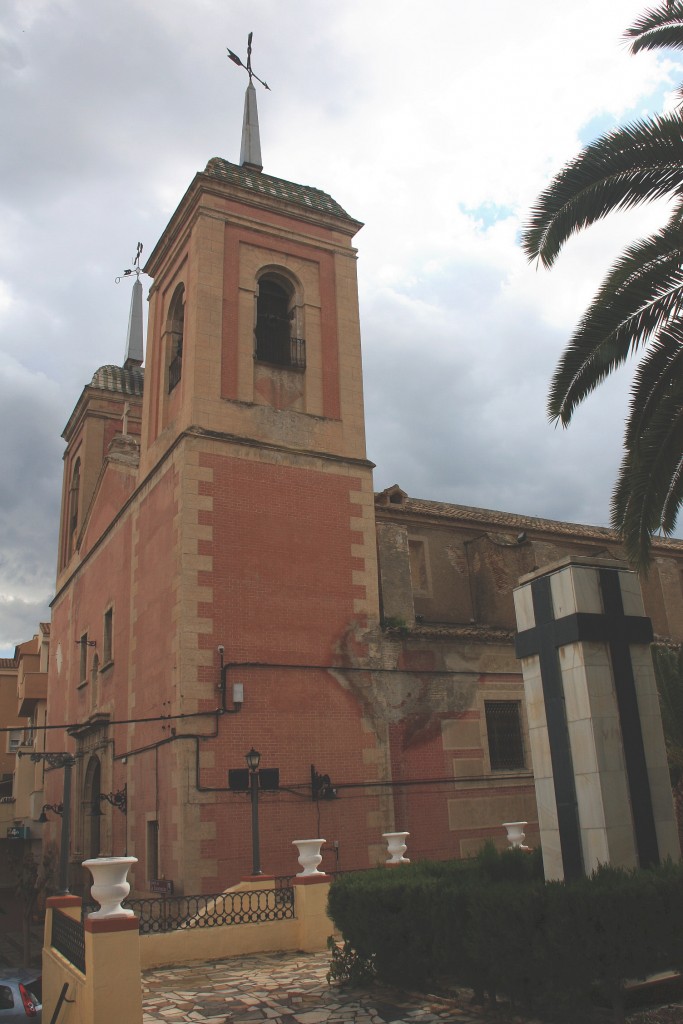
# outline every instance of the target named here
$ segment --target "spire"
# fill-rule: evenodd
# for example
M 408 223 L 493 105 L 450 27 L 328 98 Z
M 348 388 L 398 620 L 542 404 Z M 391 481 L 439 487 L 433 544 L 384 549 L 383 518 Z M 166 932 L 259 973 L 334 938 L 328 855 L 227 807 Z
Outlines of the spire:
M 241 165 L 254 170 L 262 171 L 263 167 L 261 156 L 260 140 L 256 92 L 251 78 L 245 94 L 240 160 Z
M 251 58 L 253 33 L 251 31 L 248 36 L 247 61 L 245 65 L 239 56 L 228 48 L 228 57 L 237 65 L 245 68 L 249 76 L 249 83 L 246 91 L 245 100 L 240 157 L 240 165 L 260 172 L 263 168 L 261 154 L 256 94 L 253 84 L 254 77 L 269 91 L 269 86 L 253 72 L 251 65 Z
M 139 276 L 144 272 L 140 267 L 140 258 L 143 248 L 142 243 L 138 243 L 136 253 L 133 262 L 133 267 L 124 271 L 122 275 L 115 279 L 118 284 L 125 277 L 135 276 L 132 293 L 128 327 L 125 357 L 123 367 L 127 369 L 141 366 L 144 360 L 143 339 L 142 287 Z
M 143 288 L 138 276 L 133 285 L 130 310 L 124 368 L 129 369 L 136 366 L 141 366 L 144 358 L 143 351 L 143 315 L 142 306 Z

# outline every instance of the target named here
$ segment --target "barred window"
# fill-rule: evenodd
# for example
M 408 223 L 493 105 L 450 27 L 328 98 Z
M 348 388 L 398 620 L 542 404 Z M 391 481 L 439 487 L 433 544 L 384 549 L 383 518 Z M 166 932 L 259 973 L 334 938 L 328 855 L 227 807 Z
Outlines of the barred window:
M 521 703 L 517 701 L 485 701 L 485 712 L 489 749 L 491 770 L 500 770 L 520 769 L 525 767 L 521 719 Z

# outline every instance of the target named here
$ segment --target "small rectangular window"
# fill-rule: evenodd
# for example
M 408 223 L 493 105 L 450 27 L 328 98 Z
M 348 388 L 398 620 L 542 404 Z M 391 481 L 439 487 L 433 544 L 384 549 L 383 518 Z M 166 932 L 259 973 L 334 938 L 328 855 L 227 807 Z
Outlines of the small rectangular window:
M 103 641 L 103 661 L 104 665 L 108 665 L 113 659 L 113 649 L 112 645 L 113 633 L 113 609 L 109 608 L 105 613 L 104 618 Z
M 11 730 L 9 734 L 8 745 L 8 753 L 15 753 L 23 743 L 23 730 Z
M 521 717 L 521 705 L 519 701 L 485 701 L 485 712 L 491 770 L 521 769 L 525 767 Z

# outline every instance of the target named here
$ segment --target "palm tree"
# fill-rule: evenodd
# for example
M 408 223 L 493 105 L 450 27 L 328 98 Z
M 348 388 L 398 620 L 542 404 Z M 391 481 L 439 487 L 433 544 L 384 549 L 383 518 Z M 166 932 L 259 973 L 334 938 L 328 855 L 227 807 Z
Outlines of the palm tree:
M 562 169 L 537 201 L 522 240 L 526 255 L 550 268 L 569 237 L 612 212 L 664 197 L 674 200 L 669 222 L 658 232 L 629 246 L 612 267 L 576 329 L 557 366 L 550 388 L 548 407 L 550 419 L 567 427 L 578 404 L 635 351 L 645 350 L 634 374 L 624 437 L 624 453 L 612 499 L 612 525 L 621 532 L 629 558 L 638 568 L 648 568 L 652 534 L 673 532 L 683 496 L 683 115 L 679 110 L 610 131 L 588 146 Z M 632 52 L 665 46 L 683 49 L 683 0 L 673 0 L 645 13 L 627 32 Z

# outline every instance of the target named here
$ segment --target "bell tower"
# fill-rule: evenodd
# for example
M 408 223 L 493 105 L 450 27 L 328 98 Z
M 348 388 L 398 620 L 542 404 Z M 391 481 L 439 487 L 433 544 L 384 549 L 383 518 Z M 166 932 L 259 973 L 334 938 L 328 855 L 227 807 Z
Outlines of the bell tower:
M 269 89 L 251 68 L 252 33 L 248 36 L 247 64 L 228 49 L 230 59 L 248 72 L 239 167 L 219 158 L 211 159 L 203 173 L 197 174 L 145 268 L 154 281 L 150 294 L 150 320 L 141 467 L 150 469 L 184 431 L 202 428 L 255 442 L 361 460 L 365 458 L 358 307 L 353 238 L 360 227 L 326 192 L 263 174 L 254 78 Z
M 363 661 L 377 646 L 379 608 L 372 465 L 366 458 L 356 263 L 353 239 L 361 225 L 325 192 L 262 172 L 255 91 L 249 74 L 240 165 L 215 157 L 192 181 L 143 269 L 151 279 L 145 369 L 138 349 L 112 379 L 121 424 L 127 406 L 135 412 L 135 437 L 127 438 L 127 460 L 109 458 L 93 484 L 72 470 L 74 496 L 64 513 L 64 566 L 52 617 L 64 655 L 54 693 L 65 695 L 56 720 L 86 722 L 91 711 L 110 716 L 117 743 L 105 749 L 102 772 L 128 791 L 127 842 L 140 861 L 134 885 L 143 890 L 145 877 L 181 879 L 186 892 L 215 892 L 239 877 L 248 858 L 243 802 L 227 786 L 228 773 L 253 746 L 294 790 L 275 801 L 261 833 L 272 871 L 287 871 L 289 852 L 281 837 L 310 829 L 310 801 L 300 799 L 316 764 L 334 776 L 380 782 L 389 776 L 387 746 L 367 712 L 361 668 L 340 672 Z M 347 856 L 356 864 L 374 863 L 378 834 L 393 822 L 387 801 L 373 790 L 360 812 L 354 800 L 334 807 L 335 833 L 354 837 Z M 69 537 L 78 537 L 77 500 L 89 506 L 78 557 L 70 556 Z M 76 663 L 74 638 L 86 638 L 98 671 Z M 245 697 L 231 707 L 232 683 L 239 683 Z
M 364 460 L 365 450 L 355 250 L 350 242 L 361 226 L 325 193 L 215 158 L 195 178 L 144 269 L 155 280 L 151 289 L 141 465 L 149 470 L 185 430 L 200 428 L 258 442 Z
M 139 480 L 157 481 L 156 522 L 140 520 L 141 557 L 137 601 L 148 607 L 161 600 L 168 605 L 166 629 L 147 632 L 141 641 L 152 672 L 164 660 L 188 711 L 215 702 L 216 650 L 223 647 L 230 677 L 244 684 L 245 702 L 232 730 L 248 746 L 262 744 L 285 778 L 305 779 L 312 763 L 355 762 L 347 771 L 360 777 L 372 740 L 361 708 L 332 670 L 352 651 L 367 650 L 379 618 L 372 468 L 366 457 L 356 262 L 353 238 L 362 225 L 325 192 L 262 172 L 253 91 L 250 81 L 246 100 L 241 165 L 216 157 L 193 180 L 145 266 L 151 286 Z M 214 884 L 205 860 L 195 859 L 185 841 L 182 871 L 203 886 Z M 155 583 L 164 529 L 163 564 L 177 567 L 160 590 Z M 221 832 L 220 805 L 203 809 L 203 820 Z M 215 763 L 218 780 L 232 763 L 226 750 Z M 384 752 L 378 748 L 373 755 L 381 778 Z M 326 726 L 331 714 L 339 722 L 332 739 Z M 185 836 L 198 825 L 187 818 Z M 377 830 L 368 820 L 368 837 Z M 219 862 L 227 854 L 217 845 Z

